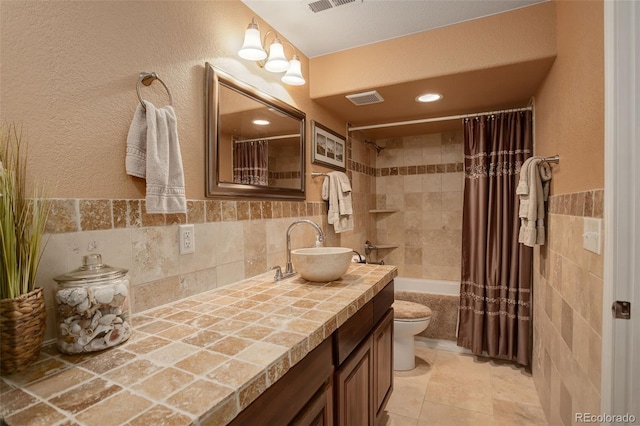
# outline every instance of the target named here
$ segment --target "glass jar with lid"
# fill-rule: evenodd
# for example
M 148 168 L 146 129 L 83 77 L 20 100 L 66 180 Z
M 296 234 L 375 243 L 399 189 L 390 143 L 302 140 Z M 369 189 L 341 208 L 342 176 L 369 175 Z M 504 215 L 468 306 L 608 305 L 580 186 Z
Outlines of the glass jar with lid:
M 83 257 L 83 265 L 72 272 L 54 278 L 58 285 L 55 297 L 56 303 L 56 325 L 57 347 L 62 353 L 73 354 L 97 351 L 115 346 L 127 340 L 132 332 L 130 316 L 129 279 L 127 275 L 128 270 L 103 264 L 101 254 L 91 254 Z

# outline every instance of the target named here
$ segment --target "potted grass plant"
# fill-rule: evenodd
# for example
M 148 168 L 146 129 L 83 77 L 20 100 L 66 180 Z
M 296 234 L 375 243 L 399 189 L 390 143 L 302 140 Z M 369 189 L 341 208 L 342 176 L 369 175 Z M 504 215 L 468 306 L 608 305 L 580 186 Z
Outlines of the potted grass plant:
M 23 370 L 38 358 L 44 336 L 46 317 L 43 289 L 35 287 L 36 275 L 42 251 L 43 237 L 49 209 L 49 202 L 44 196 L 43 187 L 37 184 L 28 184 L 27 177 L 26 145 L 22 140 L 22 130 L 15 125 L 1 125 L 0 130 L 0 248 L 2 252 L 0 258 L 0 374 L 9 374 Z

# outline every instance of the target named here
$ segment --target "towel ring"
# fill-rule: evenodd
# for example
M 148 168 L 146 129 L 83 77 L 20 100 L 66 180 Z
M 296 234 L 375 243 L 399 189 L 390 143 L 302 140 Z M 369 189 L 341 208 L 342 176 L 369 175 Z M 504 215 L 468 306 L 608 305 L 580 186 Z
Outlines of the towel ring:
M 141 104 L 146 111 L 146 107 L 140 91 L 140 83 L 144 84 L 145 86 L 149 86 L 154 80 L 158 80 L 163 86 L 169 95 L 170 105 L 173 106 L 172 96 L 170 91 L 166 84 L 159 78 L 155 72 L 147 73 L 149 72 L 141 72 L 137 84 L 136 88 L 138 97 Z

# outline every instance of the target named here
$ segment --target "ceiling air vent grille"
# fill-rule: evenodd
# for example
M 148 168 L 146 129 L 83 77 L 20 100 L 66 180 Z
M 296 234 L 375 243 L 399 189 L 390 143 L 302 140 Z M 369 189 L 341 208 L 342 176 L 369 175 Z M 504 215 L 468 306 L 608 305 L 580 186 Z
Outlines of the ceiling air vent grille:
M 382 102 L 385 100 L 378 92 L 374 90 L 374 91 L 363 92 L 350 95 L 346 95 L 346 98 L 356 105 L 361 106 L 359 105 L 364 105 Z
M 312 12 L 316 13 L 329 9 L 333 7 L 330 1 L 328 0 L 320 0 L 313 2 L 308 4 L 308 5 Z
M 333 4 L 336 6 L 340 6 L 346 4 L 355 2 L 355 0 L 332 0 Z

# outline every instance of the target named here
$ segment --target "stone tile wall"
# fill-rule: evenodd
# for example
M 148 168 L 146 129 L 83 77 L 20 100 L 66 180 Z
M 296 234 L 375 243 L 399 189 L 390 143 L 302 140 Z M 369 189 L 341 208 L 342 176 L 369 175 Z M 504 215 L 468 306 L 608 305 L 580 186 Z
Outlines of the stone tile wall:
M 583 224 L 586 217 L 603 218 L 603 189 L 583 192 L 552 196 L 549 200 L 547 224 L 547 244 L 536 248 L 534 256 L 534 326 L 533 377 L 549 424 L 566 426 L 575 424 L 575 412 L 598 414 L 600 409 L 603 299 L 603 256 L 583 249 Z
M 53 277 L 73 270 L 81 265 L 82 256 L 91 253 L 100 253 L 105 264 L 129 269 L 133 312 L 138 312 L 263 273 L 275 265 L 285 266 L 286 254 L 286 228 L 296 219 L 309 218 L 322 226 L 327 237 L 326 245 L 338 245 L 338 238 L 326 224 L 326 204 L 321 202 L 189 200 L 187 214 L 146 214 L 144 200 L 114 200 L 54 199 L 52 210 L 47 227 L 48 233 L 36 283 L 45 289 L 48 321 L 46 339 L 54 338 L 55 305 L 53 297 L 56 286 Z M 184 223 L 194 224 L 196 253 L 180 255 L 178 248 L 178 225 Z M 310 226 L 297 226 L 292 233 L 292 248 L 312 246 L 315 241 L 315 231 Z
M 375 218 L 375 244 L 395 244 L 398 248 L 379 250 L 376 260 L 384 259 L 385 263 L 398 265 L 400 276 L 446 280 L 460 280 L 463 184 L 463 135 L 461 131 L 416 136 L 376 141 L 385 148 L 376 159 L 376 208 L 399 210 L 392 213 L 378 213 Z

